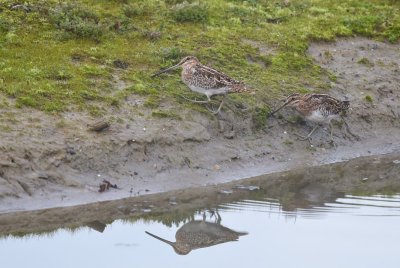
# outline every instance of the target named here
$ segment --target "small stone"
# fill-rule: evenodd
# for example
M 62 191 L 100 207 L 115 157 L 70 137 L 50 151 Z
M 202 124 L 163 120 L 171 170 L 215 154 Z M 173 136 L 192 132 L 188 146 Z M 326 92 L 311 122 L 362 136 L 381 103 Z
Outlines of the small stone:
M 400 160 L 394 160 L 393 163 L 396 164 L 400 164 Z
M 236 189 L 247 190 L 252 191 L 259 190 L 260 188 L 259 186 L 255 186 L 249 185 L 251 186 L 240 185 L 235 186 Z
M 227 139 L 233 139 L 235 136 L 235 131 L 231 130 L 233 131 L 230 131 L 224 134 L 224 137 Z
M 75 155 L 76 153 L 73 147 L 68 147 L 66 150 L 67 153 L 71 155 Z
M 220 190 L 219 192 L 220 194 L 229 195 L 233 193 L 233 191 L 231 190 Z
M 221 167 L 217 164 L 216 163 L 213 167 L 214 170 L 217 171 L 221 169 Z
M 99 132 L 109 128 L 110 127 L 110 123 L 107 123 L 109 122 L 102 120 L 100 120 L 92 124 L 90 124 L 88 125 L 88 129 L 91 131 Z

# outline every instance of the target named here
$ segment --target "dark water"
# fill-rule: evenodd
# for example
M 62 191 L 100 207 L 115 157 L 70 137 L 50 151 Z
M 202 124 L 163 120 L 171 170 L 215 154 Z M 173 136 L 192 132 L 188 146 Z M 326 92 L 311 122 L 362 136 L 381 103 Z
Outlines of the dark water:
M 400 241 L 400 194 L 354 194 L 332 191 L 329 186 L 308 187 L 308 191 L 302 190 L 302 194 L 292 190 L 276 199 L 255 187 L 240 199 L 227 203 L 219 204 L 211 208 L 200 208 L 188 216 L 183 216 L 178 213 L 171 215 L 154 215 L 145 219 L 132 219 L 116 220 L 106 225 L 99 221 L 95 221 L 73 230 L 61 229 L 39 235 L 30 233 L 20 237 L 4 235 L 0 240 L 1 267 L 129 267 L 300 267 L 336 267 L 375 267 L 396 268 L 400 267 L 399 245 Z M 172 246 L 156 239 L 145 233 L 147 231 L 162 238 L 175 242 L 175 233 L 179 230 L 177 236 L 176 253 Z M 399 179 L 396 175 L 389 174 L 394 182 Z M 365 179 L 361 179 L 360 185 L 363 185 Z M 329 187 L 329 194 L 324 193 Z

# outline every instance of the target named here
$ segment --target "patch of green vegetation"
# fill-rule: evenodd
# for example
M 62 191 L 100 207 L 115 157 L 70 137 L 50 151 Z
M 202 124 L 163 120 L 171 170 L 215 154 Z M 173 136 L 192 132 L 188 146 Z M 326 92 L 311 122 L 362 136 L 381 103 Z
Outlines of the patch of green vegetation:
M 267 119 L 269 115 L 270 111 L 270 109 L 268 106 L 264 105 L 263 105 L 259 107 L 256 107 L 255 112 L 253 115 L 253 119 L 254 125 L 256 129 L 261 129 L 265 127 L 267 123 Z
M 132 18 L 143 14 L 144 12 L 145 11 L 143 6 L 141 6 L 137 3 L 130 3 L 132 4 L 127 4 L 123 6 L 122 11 L 125 16 L 129 18 Z
M 365 98 L 366 101 L 372 103 L 373 101 L 372 97 L 370 95 L 366 95 Z
M 173 18 L 178 22 L 196 22 L 205 23 L 209 20 L 209 15 L 208 6 L 204 4 L 183 2 L 183 3 L 178 4 L 173 7 L 171 13 Z
M 315 146 L 311 145 L 309 146 L 307 146 L 306 149 L 311 152 L 316 152 L 317 150 Z
M 73 2 L 65 2 L 67 3 L 62 3 L 50 9 L 50 20 L 56 28 L 64 32 L 64 37 L 69 38 L 77 37 L 78 38 L 91 38 L 96 39 L 100 37 L 103 33 L 102 25 L 100 23 L 100 17 L 87 7 Z
M 171 111 L 159 110 L 154 110 L 151 115 L 154 117 L 159 118 L 168 118 L 179 119 L 180 121 L 181 117 L 179 115 Z
M 157 96 L 150 96 L 145 100 L 144 105 L 145 107 L 154 109 L 158 107 L 160 104 L 160 98 Z
M 287 139 L 283 141 L 283 144 L 289 146 L 293 145 L 293 141 L 288 139 Z
M 364 58 L 362 58 L 359 60 L 358 61 L 359 64 L 361 64 L 371 67 L 374 65 L 368 58 L 362 57 Z
M 143 83 L 139 82 L 125 89 L 127 91 L 140 95 L 153 95 L 157 94 L 157 90 L 153 88 L 145 87 L 147 86 Z
M 63 119 L 59 120 L 56 124 L 56 127 L 59 128 L 63 128 L 67 126 L 67 124 L 65 120 Z
M 335 74 L 331 73 L 330 72 L 328 78 L 329 76 L 329 78 L 332 82 L 336 82 L 338 78 Z
M 243 94 L 230 95 L 230 99 L 251 108 L 256 127 L 264 127 L 269 108 L 282 97 L 294 92 L 304 92 L 308 88 L 321 92 L 330 88 L 330 81 L 337 79 L 314 63 L 307 54 L 308 44 L 316 40 L 333 41 L 336 37 L 359 35 L 396 42 L 400 39 L 400 2 L 388 0 L 363 1 L 359 0 L 305 0 L 291 1 L 286 4 L 281 1 L 242 1 L 212 0 L 205 2 L 173 0 L 75 1 L 40 0 L 20 2 L 28 8 L 10 9 L 15 0 L 4 0 L 0 6 L 0 93 L 14 99 L 17 107 L 27 106 L 46 111 L 62 111 L 72 106 L 88 111 L 92 114 L 102 114 L 106 106 L 122 106 L 128 94 L 137 94 L 146 97 L 145 108 L 156 109 L 163 100 L 177 105 L 177 109 L 189 109 L 206 111 L 203 106 L 182 101 L 179 95 L 192 94 L 181 81 L 177 71 L 151 78 L 151 74 L 160 69 L 175 64 L 185 55 L 196 55 L 202 63 L 216 68 L 236 79 L 241 80 L 256 90 L 256 97 Z M 117 93 L 112 78 L 117 73 L 129 86 Z M 121 59 L 126 63 L 122 69 L 112 63 Z M 251 46 L 252 42 L 263 46 Z M 332 56 L 327 52 L 324 56 L 328 58 Z
M 327 51 L 324 51 L 323 56 L 324 54 L 324 58 L 328 60 L 332 60 L 333 58 L 333 56 L 329 50 L 325 50 Z

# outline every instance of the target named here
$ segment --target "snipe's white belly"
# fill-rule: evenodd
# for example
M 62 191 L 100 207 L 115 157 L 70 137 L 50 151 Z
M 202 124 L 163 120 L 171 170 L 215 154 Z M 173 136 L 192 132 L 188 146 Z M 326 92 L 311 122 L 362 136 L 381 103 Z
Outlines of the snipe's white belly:
M 320 123 L 328 123 L 333 119 L 338 119 L 339 117 L 339 115 L 337 114 L 331 114 L 326 116 L 326 115 L 324 116 L 320 110 L 315 110 L 317 111 L 313 111 L 310 116 L 307 117 L 308 120 L 313 122 Z
M 215 89 L 208 89 L 196 86 L 190 85 L 188 85 L 188 86 L 191 90 L 199 93 L 204 94 L 210 97 L 214 95 L 218 95 L 225 94 L 227 93 L 229 89 L 226 87 Z

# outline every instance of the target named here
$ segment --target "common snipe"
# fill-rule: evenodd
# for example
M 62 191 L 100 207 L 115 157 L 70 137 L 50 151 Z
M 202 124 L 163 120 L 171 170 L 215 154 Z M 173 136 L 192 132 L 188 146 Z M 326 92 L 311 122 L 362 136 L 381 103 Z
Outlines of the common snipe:
M 175 65 L 160 71 L 151 76 L 154 77 L 179 67 L 182 67 L 181 78 L 184 83 L 193 91 L 206 95 L 207 100 L 203 101 L 193 100 L 187 100 L 197 103 L 208 103 L 212 100 L 210 98 L 215 95 L 224 95 L 217 110 L 212 112 L 215 114 L 219 113 L 224 103 L 225 96 L 229 93 L 233 93 L 252 92 L 243 82 L 235 80 L 223 73 L 214 69 L 201 64 L 197 58 L 193 56 L 186 56 L 179 63 Z
M 335 98 L 329 95 L 325 94 L 318 94 L 312 93 L 303 95 L 295 93 L 286 98 L 284 104 L 277 109 L 273 111 L 270 115 L 274 114 L 286 106 L 292 107 L 304 117 L 308 121 L 313 122 L 317 124 L 308 135 L 304 136 L 300 136 L 302 140 L 310 140 L 311 136 L 318 127 L 322 124 L 329 124 L 330 128 L 330 140 L 333 141 L 332 134 L 333 136 L 333 127 L 331 121 L 333 119 L 342 119 L 346 126 L 347 130 L 352 136 L 357 137 L 357 135 L 353 134 L 350 130 L 347 124 L 342 117 L 346 112 L 349 108 L 350 103 L 348 100 L 342 101 Z

